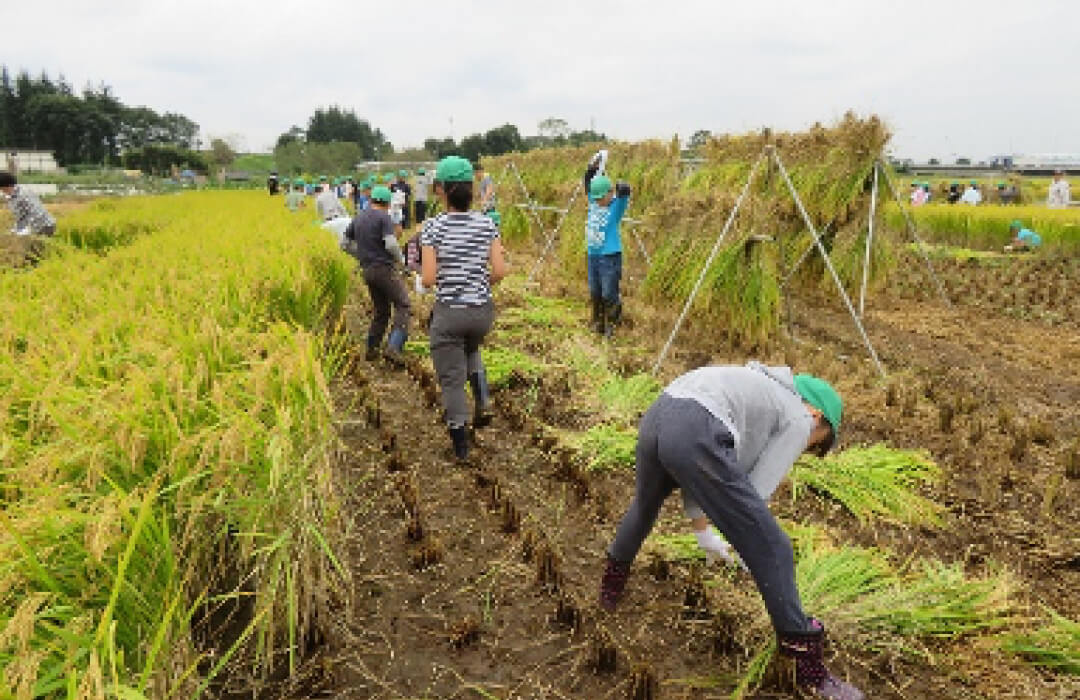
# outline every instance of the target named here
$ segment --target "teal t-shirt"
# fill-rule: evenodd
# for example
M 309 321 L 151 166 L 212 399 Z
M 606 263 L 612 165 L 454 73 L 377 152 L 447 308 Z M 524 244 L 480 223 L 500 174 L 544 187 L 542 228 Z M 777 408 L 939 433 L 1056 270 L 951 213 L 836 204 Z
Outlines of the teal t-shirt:
M 597 205 L 593 200 L 589 202 L 587 217 L 586 236 L 587 251 L 589 256 L 614 254 L 622 252 L 620 230 L 620 222 L 628 207 L 629 197 L 615 197 L 609 206 L 605 207 Z
M 1025 228 L 1022 228 L 1017 235 L 1017 239 L 1024 243 L 1030 247 L 1037 247 L 1041 245 L 1041 237 L 1035 232 Z

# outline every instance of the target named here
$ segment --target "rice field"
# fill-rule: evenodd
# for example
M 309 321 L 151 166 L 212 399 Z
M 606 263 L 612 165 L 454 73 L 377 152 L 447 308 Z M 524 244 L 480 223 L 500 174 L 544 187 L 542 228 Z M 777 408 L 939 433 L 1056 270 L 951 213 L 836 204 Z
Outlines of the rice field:
M 941 305 L 907 241 L 883 233 L 864 322 L 890 373 L 883 381 L 868 359 L 819 259 L 784 281 L 810 237 L 773 174 L 759 182 L 673 351 L 656 378 L 649 372 L 762 140 L 752 135 L 718 140 L 705 167 L 684 179 L 669 143 L 619 144 L 608 166 L 636 189 L 632 208 L 651 266 L 624 232 L 626 322 L 608 342 L 588 330 L 579 200 L 532 284 L 528 282 L 558 215 L 528 212 L 514 179 L 499 181 L 500 202 L 514 273 L 497 291 L 498 320 L 483 350 L 495 395 L 496 425 L 477 436 L 478 463 L 469 470 L 449 468 L 439 452 L 446 444 L 425 335 L 413 326 L 406 373 L 359 359 L 370 307 L 353 265 L 327 233 L 262 192 L 211 192 L 102 201 L 65 215 L 40 264 L 0 271 L 0 684 L 0 698 L 346 697 L 793 698 L 790 669 L 776 653 L 753 581 L 734 567 L 707 566 L 673 497 L 633 571 L 627 601 L 613 617 L 594 606 L 604 549 L 632 495 L 636 422 L 670 379 L 695 366 L 759 359 L 828 377 L 846 399 L 841 449 L 828 457 L 800 459 L 771 504 L 795 546 L 803 605 L 830 629 L 829 665 L 877 698 L 1070 697 L 1080 693 L 1076 540 L 1080 447 L 1075 366 L 1080 317 L 1073 294 L 1080 269 L 1050 251 L 1028 258 L 934 258 L 954 306 Z M 869 166 L 888 134 L 878 122 L 851 117 L 838 126 L 774 136 L 850 291 L 859 281 Z M 495 176 L 513 159 L 537 202 L 569 200 L 588 149 L 566 149 L 488 163 Z M 936 241 L 974 249 L 978 241 L 941 238 Z

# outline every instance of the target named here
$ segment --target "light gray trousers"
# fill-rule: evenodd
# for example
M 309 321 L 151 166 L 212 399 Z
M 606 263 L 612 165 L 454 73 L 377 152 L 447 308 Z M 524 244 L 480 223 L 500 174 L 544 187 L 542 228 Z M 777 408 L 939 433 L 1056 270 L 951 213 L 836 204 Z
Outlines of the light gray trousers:
M 663 393 L 641 419 L 636 450 L 636 489 L 634 499 L 619 525 L 608 555 L 619 561 L 631 563 L 654 524 L 663 503 L 677 486 L 699 506 L 738 553 L 754 578 L 775 629 L 780 632 L 802 632 L 808 629 L 795 581 L 793 550 L 789 539 L 745 475 L 738 471 L 733 438 L 726 426 L 694 400 L 673 398 Z

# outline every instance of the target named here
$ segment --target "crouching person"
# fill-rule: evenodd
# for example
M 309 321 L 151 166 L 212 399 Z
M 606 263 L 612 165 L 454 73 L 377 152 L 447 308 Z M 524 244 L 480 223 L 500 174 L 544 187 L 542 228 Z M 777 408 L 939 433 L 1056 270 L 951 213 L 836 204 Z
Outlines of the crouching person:
M 388 211 L 391 193 L 385 186 L 374 187 L 371 197 L 372 207 L 358 212 L 345 230 L 344 236 L 350 250 L 358 260 L 374 306 L 374 315 L 368 332 L 366 360 L 375 360 L 393 310 L 393 322 L 384 356 L 392 364 L 399 367 L 404 364 L 402 350 L 407 337 L 411 308 L 407 289 L 401 276 L 395 269 L 404 265 L 404 259 Z
M 803 451 L 824 455 L 835 444 L 842 412 L 841 398 L 826 381 L 807 375 L 792 376 L 791 369 L 752 362 L 743 367 L 727 366 L 704 367 L 683 375 L 669 385 L 641 419 L 636 450 L 636 488 L 634 500 L 618 526 L 601 583 L 600 604 L 612 611 L 621 597 L 633 559 L 653 526 L 664 501 L 675 488 L 681 489 L 691 517 L 696 503 L 737 552 L 754 579 L 776 631 L 780 653 L 795 659 L 797 684 L 826 698 L 859 700 L 863 693 L 829 673 L 823 662 L 823 624 L 804 614 L 795 581 L 794 558 L 791 542 L 769 510 L 767 500 Z
M 455 458 L 462 461 L 468 457 L 467 424 L 470 418 L 465 389 L 466 378 L 470 382 L 476 404 L 475 417 L 483 416 L 488 394 L 479 348 L 493 324 L 495 314 L 490 286 L 503 278 L 506 270 L 498 229 L 489 216 L 469 210 L 473 199 L 473 168 L 465 158 L 450 156 L 439 162 L 435 175 L 435 191 L 445 212 L 426 222 L 421 233 L 421 249 L 422 285 L 435 288 L 435 301 L 429 333 L 431 356 L 440 385 L 448 430 Z

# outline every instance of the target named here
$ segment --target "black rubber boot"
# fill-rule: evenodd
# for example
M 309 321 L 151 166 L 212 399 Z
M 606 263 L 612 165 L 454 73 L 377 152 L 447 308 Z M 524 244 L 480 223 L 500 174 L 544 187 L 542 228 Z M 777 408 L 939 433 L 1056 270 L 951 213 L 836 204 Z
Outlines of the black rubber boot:
M 610 612 L 616 608 L 618 602 L 622 595 L 630 570 L 630 563 L 617 561 L 609 555 L 607 561 L 600 588 L 599 601 L 601 607 Z
M 403 352 L 403 347 L 407 337 L 406 331 L 401 329 L 395 329 L 390 332 L 386 351 L 383 353 L 387 361 L 396 368 L 401 368 L 405 366 L 405 358 Z
M 594 331 L 599 334 L 603 334 L 604 330 L 604 303 L 602 297 L 592 297 L 592 319 L 591 324 Z
M 490 425 L 493 417 L 488 410 L 490 399 L 485 370 L 481 368 L 478 372 L 472 373 L 468 377 L 475 404 L 473 426 L 478 429 L 486 427 Z
M 457 428 L 449 428 L 448 431 L 451 439 L 454 456 L 457 460 L 462 461 L 467 460 L 469 448 L 467 431 L 465 427 L 459 427 Z
M 615 304 L 606 301 L 602 302 L 603 308 L 603 316 L 604 322 L 602 331 L 602 335 L 609 339 L 613 337 L 615 324 Z
M 808 621 L 809 630 L 802 632 L 786 632 L 777 634 L 778 649 L 780 654 L 795 659 L 796 683 L 800 688 L 813 692 L 820 697 L 832 700 L 863 700 L 864 694 L 854 686 L 836 677 L 828 671 L 824 664 L 824 627 L 818 620 L 811 617 Z

